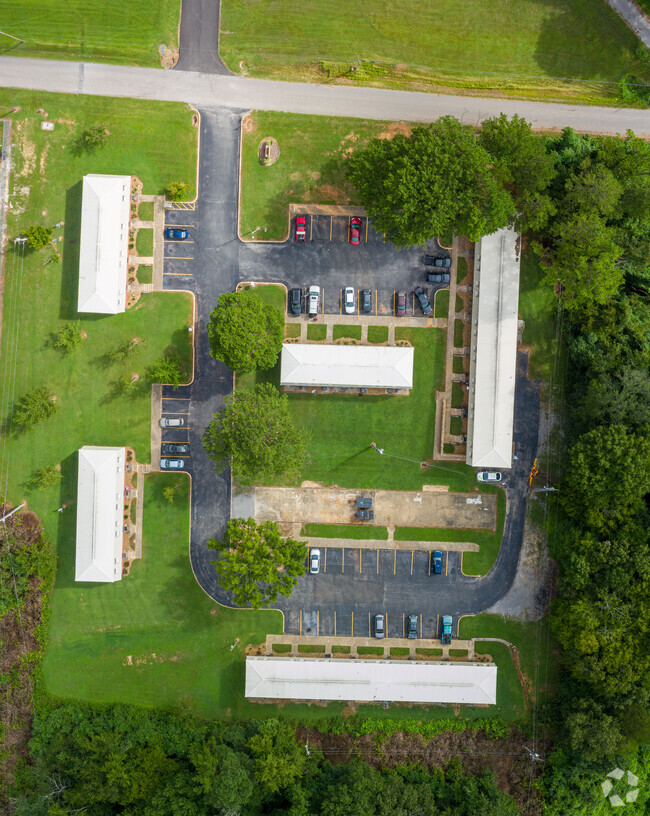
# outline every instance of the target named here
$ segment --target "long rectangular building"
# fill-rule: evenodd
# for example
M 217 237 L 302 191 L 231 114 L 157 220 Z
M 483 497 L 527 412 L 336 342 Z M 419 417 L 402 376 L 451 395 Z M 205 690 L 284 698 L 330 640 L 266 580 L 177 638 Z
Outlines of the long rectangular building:
M 496 703 L 497 665 L 485 663 L 440 663 L 434 662 L 303 658 L 262 656 L 246 658 L 245 697 L 253 699 L 321 700 L 335 701 L 438 703 L 489 705 Z
M 127 278 L 131 182 L 131 176 L 90 174 L 83 177 L 79 267 L 78 312 L 85 313 L 115 314 L 125 311 Z
M 324 345 L 319 344 L 283 344 L 281 356 L 281 386 L 291 386 L 347 388 L 372 388 L 411 389 L 413 385 L 413 371 L 414 349 L 410 347 Z
M 75 580 L 86 582 L 114 582 L 122 579 L 123 527 L 126 449 L 118 447 L 105 447 L 85 446 L 79 450 L 78 474 L 76 544 Z
M 517 332 L 520 266 L 518 234 L 510 227 L 483 237 L 475 249 L 467 444 L 466 463 L 474 467 L 511 468 L 512 462 L 513 428 L 517 349 Z

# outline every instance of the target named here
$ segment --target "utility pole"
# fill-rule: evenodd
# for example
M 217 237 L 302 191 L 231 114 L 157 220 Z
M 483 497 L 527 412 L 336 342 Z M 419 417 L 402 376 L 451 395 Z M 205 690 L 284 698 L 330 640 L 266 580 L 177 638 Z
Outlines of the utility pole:
M 8 518 L 17 512 L 25 506 L 26 506 L 26 502 L 27 501 L 23 500 L 20 505 L 19 505 L 11 511 L 3 516 L 0 520 L 0 522 L 4 523 Z

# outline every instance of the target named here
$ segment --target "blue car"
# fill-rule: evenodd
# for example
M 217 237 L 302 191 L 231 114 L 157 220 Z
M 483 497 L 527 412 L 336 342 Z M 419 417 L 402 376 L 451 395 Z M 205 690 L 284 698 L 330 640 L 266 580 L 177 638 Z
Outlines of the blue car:
M 189 234 L 187 230 L 178 228 L 166 228 L 164 234 L 166 239 L 179 240 L 183 240 L 187 239 Z
M 440 574 L 442 570 L 442 551 L 435 551 L 433 554 L 433 570 L 434 574 Z

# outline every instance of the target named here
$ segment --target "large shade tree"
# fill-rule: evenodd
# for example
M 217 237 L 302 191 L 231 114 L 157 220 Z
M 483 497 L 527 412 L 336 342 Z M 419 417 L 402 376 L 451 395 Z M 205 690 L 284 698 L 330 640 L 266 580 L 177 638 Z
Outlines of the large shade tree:
M 255 370 L 272 368 L 275 364 L 281 349 L 284 329 L 284 319 L 282 313 L 276 307 L 265 304 L 253 290 L 244 290 L 238 292 L 221 294 L 217 305 L 211 314 L 208 330 L 212 356 L 222 361 L 235 371 L 248 372 Z
M 246 519 L 237 518 L 229 520 L 223 540 L 209 539 L 208 547 L 219 552 L 219 558 L 213 562 L 217 570 L 219 582 L 223 589 L 231 593 L 235 603 L 240 606 L 250 606 L 256 609 L 276 601 L 278 594 L 289 597 L 299 577 L 304 574 L 306 568 L 307 548 L 305 543 L 281 536 L 276 523 L 268 521 L 257 524 L 252 518 Z
M 224 405 L 215 415 L 203 434 L 203 443 L 208 455 L 216 462 L 217 472 L 222 472 L 230 461 L 233 474 L 238 482 L 245 485 L 267 478 L 282 477 L 285 481 L 296 477 L 299 471 L 306 451 L 306 437 L 304 432 L 297 429 L 290 414 L 288 398 L 268 383 L 258 385 L 251 391 L 238 390 L 236 394 L 225 397 Z
M 350 160 L 347 175 L 359 192 L 359 196 L 376 230 L 384 233 L 396 245 L 402 247 L 424 243 L 428 239 L 448 233 L 465 234 L 473 241 L 508 224 L 515 216 L 515 207 L 512 197 L 502 186 L 492 168 L 493 160 L 489 153 L 479 145 L 470 127 L 464 126 L 455 118 L 446 116 L 425 127 L 415 127 L 409 137 L 399 134 L 391 140 L 372 139 L 366 149 L 354 153 Z

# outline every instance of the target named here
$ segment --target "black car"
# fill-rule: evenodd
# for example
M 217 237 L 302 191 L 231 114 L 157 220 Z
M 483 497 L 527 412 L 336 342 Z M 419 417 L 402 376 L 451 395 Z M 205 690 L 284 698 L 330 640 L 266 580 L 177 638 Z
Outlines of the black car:
M 451 265 L 451 258 L 444 256 L 439 256 L 434 259 L 434 266 L 440 268 L 449 268 Z
M 414 293 L 418 299 L 424 315 L 430 315 L 432 311 L 432 308 L 428 300 L 425 292 L 422 287 L 417 287 L 414 291 Z
M 430 266 L 434 266 L 436 260 L 435 256 L 429 255 L 425 255 L 423 259 L 423 260 L 424 265 Z
M 417 633 L 418 619 L 416 615 L 409 615 L 407 619 L 407 638 L 412 639 L 417 638 Z
M 361 308 L 364 313 L 370 313 L 371 311 L 372 305 L 371 290 L 367 289 L 363 289 L 361 293 Z
M 426 275 L 426 281 L 434 283 L 443 283 L 443 273 L 427 272 Z
M 357 510 L 356 516 L 357 520 L 361 521 L 365 521 L 374 520 L 374 510 Z
M 189 454 L 189 445 L 185 444 L 176 444 L 168 443 L 162 445 L 162 452 L 166 454 Z
M 302 312 L 302 306 L 303 294 L 301 289 L 297 288 L 292 288 L 289 293 L 289 306 L 290 310 L 293 315 L 300 315 Z

